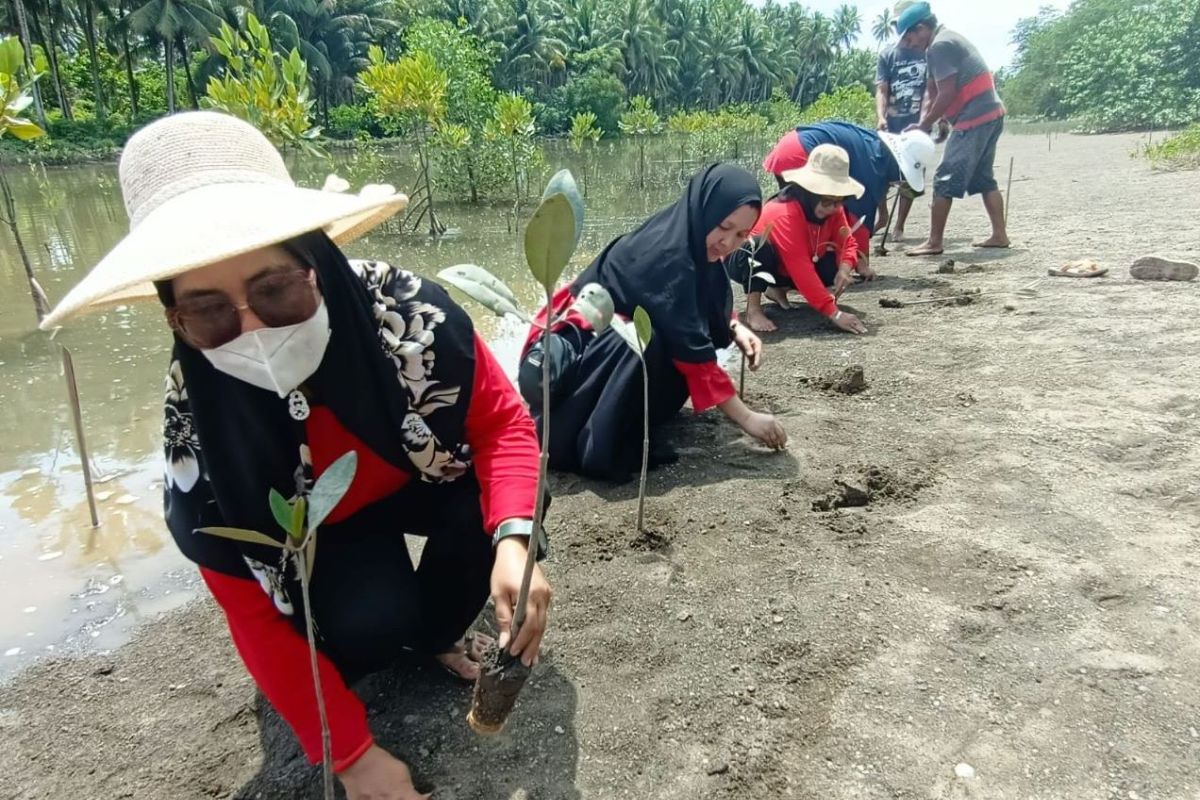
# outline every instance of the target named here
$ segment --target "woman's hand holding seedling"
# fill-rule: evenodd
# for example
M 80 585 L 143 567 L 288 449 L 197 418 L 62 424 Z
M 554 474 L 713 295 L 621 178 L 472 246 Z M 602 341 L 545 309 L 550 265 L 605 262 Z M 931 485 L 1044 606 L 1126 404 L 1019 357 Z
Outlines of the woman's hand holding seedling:
M 357 761 L 338 775 L 346 791 L 347 800 L 426 800 L 432 795 L 419 793 L 414 787 L 408 766 L 377 745 L 372 745 Z
M 748 358 L 750 369 L 755 372 L 762 364 L 763 348 L 761 340 L 748 326 L 735 322 L 732 326 L 734 337 L 734 342 L 741 352 Z
M 514 608 L 519 595 L 528 553 L 528 546 L 522 538 L 510 537 L 501 540 L 497 545 L 491 579 L 491 590 L 499 632 L 498 645 L 503 649 L 509 645 Z M 545 632 L 552 591 L 539 565 L 534 565 L 528 596 L 526 616 L 509 651 L 514 656 L 519 656 L 526 666 L 532 666 L 538 662 L 540 643 Z

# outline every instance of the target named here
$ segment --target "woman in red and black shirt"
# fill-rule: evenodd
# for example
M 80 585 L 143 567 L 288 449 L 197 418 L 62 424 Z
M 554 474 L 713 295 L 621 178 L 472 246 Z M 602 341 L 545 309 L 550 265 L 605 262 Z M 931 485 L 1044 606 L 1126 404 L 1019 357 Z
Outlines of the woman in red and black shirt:
M 785 185 L 781 192 L 767 202 L 751 234 L 759 247 L 753 258 L 759 264 L 752 264 L 749 248 L 742 248 L 729 262 L 730 278 L 745 287 L 748 293 L 747 324 L 756 331 L 775 331 L 776 327 L 762 310 L 761 299 L 764 292 L 784 309 L 792 307 L 786 296 L 789 287 L 798 290 L 810 306 L 840 329 L 852 333 L 866 333 L 866 328 L 855 315 L 838 308 L 838 300 L 845 289 L 855 281 L 859 254 L 856 238 L 843 208 L 845 199 L 862 195 L 863 186 L 849 176 L 849 159 L 844 149 L 831 145 L 822 145 L 814 149 L 806 166 L 782 174 Z M 758 276 L 764 272 L 772 276 L 770 281 Z
M 730 379 L 717 362 L 717 351 L 734 344 L 749 356 L 753 370 L 761 363 L 761 341 L 734 318 L 730 283 L 721 262 L 744 243 L 761 207 L 761 191 L 752 174 L 731 165 L 711 165 L 692 178 L 682 198 L 633 231 L 614 240 L 577 279 L 552 299 L 557 314 L 569 307 L 583 286 L 597 282 L 610 292 L 617 313 L 628 318 L 639 305 L 648 312 L 655 333 L 645 355 L 649 376 L 650 420 L 654 463 L 667 463 L 676 457 L 654 429 L 676 415 L 689 398 L 696 414 L 717 407 L 747 433 L 772 448 L 783 448 L 788 436 L 772 415 L 752 411 L 739 399 Z M 551 409 L 550 465 L 556 469 L 613 481 L 627 480 L 641 463 L 643 414 L 642 370 L 638 359 L 613 329 L 596 336 L 585 320 L 574 316 L 559 325 L 551 338 Z M 541 410 L 541 347 L 535 325 L 526 345 L 519 376 L 522 393 L 539 419 Z

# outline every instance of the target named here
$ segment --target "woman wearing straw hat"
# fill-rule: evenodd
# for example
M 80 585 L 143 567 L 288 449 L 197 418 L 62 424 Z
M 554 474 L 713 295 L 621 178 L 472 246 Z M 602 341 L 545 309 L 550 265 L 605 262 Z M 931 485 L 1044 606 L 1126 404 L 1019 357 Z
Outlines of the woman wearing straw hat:
M 761 298 L 765 290 L 781 307 L 790 308 L 786 289 L 795 287 L 811 306 L 841 330 L 857 334 L 866 333 L 866 328 L 854 314 L 840 310 L 837 302 L 844 290 L 853 283 L 859 251 L 843 206 L 849 199 L 862 197 L 865 187 L 850 176 L 850 158 L 844 148 L 826 144 L 813 149 L 803 167 L 786 171 L 780 176 L 783 187 L 780 193 L 767 202 L 751 234 L 759 247 L 753 258 L 760 264 L 753 264 L 745 248 L 727 263 L 731 279 L 745 287 L 748 293 L 747 324 L 757 331 L 773 331 L 777 328 L 762 311 Z M 756 275 L 764 271 L 772 277 L 773 285 Z
M 887 225 L 888 217 L 887 201 L 891 185 L 902 184 L 902 202 L 924 192 L 926 167 L 934 162 L 936 149 L 933 140 L 923 131 L 914 130 L 900 134 L 868 129 L 848 122 L 827 121 L 800 127 L 786 134 L 764 160 L 763 169 L 776 176 L 780 186 L 784 185 L 782 173 L 805 166 L 810 151 L 823 144 L 835 145 L 845 150 L 850 158 L 850 176 L 864 186 L 863 196 L 847 200 L 845 210 L 858 244 L 860 274 L 869 280 L 874 274 L 869 265 L 870 238 L 879 228 Z
M 512 642 L 508 630 L 530 539 L 539 452 L 532 420 L 465 313 L 436 284 L 383 262 L 348 262 L 339 248 L 402 209 L 407 199 L 380 185 L 356 196 L 297 188 L 278 153 L 256 129 L 230 116 L 198 111 L 160 119 L 131 138 L 120 161 L 120 180 L 132 229 L 44 321 L 46 329 L 91 308 L 157 292 L 174 335 L 165 395 L 165 517 L 175 541 L 199 571 L 226 615 L 235 646 L 259 687 L 294 730 L 310 759 L 320 761 L 322 747 L 297 577 L 281 567 L 277 549 L 201 534 L 199 528 L 228 525 L 281 536 L 268 504 L 269 491 L 302 497 L 332 461 L 352 450 L 359 456 L 353 483 L 324 523 L 311 583 L 311 602 L 336 769 L 350 798 L 418 799 L 407 766 L 373 743 L 363 706 L 347 684 L 412 652 L 429 654 L 463 680 L 478 675 L 477 654 L 463 637 L 491 593 L 503 646 L 533 664 L 545 627 L 551 589 L 536 570 L 525 624 Z M 403 533 L 427 537 L 419 567 L 413 569 Z

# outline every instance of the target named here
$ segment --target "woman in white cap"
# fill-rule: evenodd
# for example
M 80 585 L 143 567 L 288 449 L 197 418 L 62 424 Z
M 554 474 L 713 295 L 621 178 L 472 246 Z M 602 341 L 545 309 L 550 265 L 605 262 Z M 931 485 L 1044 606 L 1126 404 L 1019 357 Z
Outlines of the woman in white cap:
M 419 799 L 407 766 L 374 743 L 364 710 L 347 684 L 412 652 L 426 653 L 463 680 L 478 675 L 478 652 L 463 637 L 491 593 L 503 647 L 532 665 L 545 628 L 550 589 L 539 569 L 535 574 L 526 621 L 514 638 L 508 630 L 528 548 L 530 544 L 539 450 L 531 418 L 464 311 L 435 283 L 379 261 L 348 262 L 339 247 L 403 209 L 407 199 L 380 185 L 357 196 L 297 188 L 278 153 L 254 127 L 227 115 L 196 111 L 159 120 L 132 136 L 122 156 L 119 177 L 132 229 L 44 321 L 47 329 L 88 308 L 157 292 L 174 335 L 165 401 L 165 517 L 175 542 L 199 570 L 226 615 L 234 644 L 262 692 L 290 724 L 310 759 L 320 761 L 322 745 L 296 575 L 281 566 L 278 549 L 198 533 L 210 525 L 252 529 L 282 540 L 267 499 L 272 489 L 289 498 L 304 496 L 331 462 L 353 450 L 358 468 L 348 491 L 324 523 L 311 584 L 311 604 L 318 640 L 321 687 L 328 711 L 335 767 L 349 798 Z M 403 533 L 427 537 L 419 567 L 413 569 Z
M 851 177 L 849 156 L 843 148 L 827 144 L 813 148 L 803 167 L 786 171 L 781 174 L 782 191 L 766 203 L 751 235 L 758 249 L 753 258 L 760 263 L 754 264 L 745 248 L 727 263 L 730 279 L 748 289 L 747 325 L 756 330 L 773 331 L 777 328 L 762 311 L 761 298 L 765 290 L 781 306 L 788 308 L 787 288 L 796 288 L 813 309 L 829 319 L 838 329 L 855 334 L 866 333 L 866 328 L 856 315 L 837 308 L 840 295 L 853 281 L 859 257 L 858 245 L 844 208 L 846 201 L 863 197 L 864 186 Z M 773 283 L 756 276 L 763 272 L 770 274 Z

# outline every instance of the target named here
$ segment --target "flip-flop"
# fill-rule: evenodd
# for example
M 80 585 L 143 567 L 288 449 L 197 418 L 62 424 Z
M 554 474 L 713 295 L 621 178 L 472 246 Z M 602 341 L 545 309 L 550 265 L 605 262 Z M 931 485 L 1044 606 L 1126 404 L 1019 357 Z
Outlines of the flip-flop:
M 1047 271 L 1050 276 L 1074 278 L 1089 278 L 1102 277 L 1108 273 L 1109 269 L 1090 259 L 1070 262 L 1057 269 L 1052 268 Z
M 1130 270 L 1130 276 L 1138 280 L 1155 281 L 1194 281 L 1200 272 L 1200 267 L 1193 263 L 1169 259 L 1157 256 L 1149 256 L 1136 259 Z

